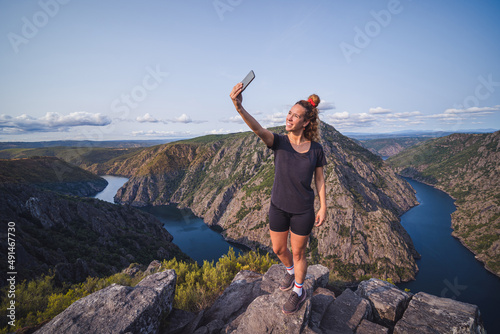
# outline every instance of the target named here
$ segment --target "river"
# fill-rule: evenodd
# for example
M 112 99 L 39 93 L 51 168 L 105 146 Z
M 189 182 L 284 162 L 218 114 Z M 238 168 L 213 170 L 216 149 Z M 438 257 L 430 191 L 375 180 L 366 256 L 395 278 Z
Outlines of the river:
M 451 236 L 451 213 L 455 211 L 454 200 L 447 194 L 435 188 L 413 180 L 406 179 L 416 191 L 417 200 L 420 204 L 401 216 L 401 223 L 410 235 L 417 250 L 422 256 L 417 262 L 419 269 L 416 280 L 397 285 L 401 288 L 409 288 L 413 294 L 422 291 L 438 296 L 450 298 L 477 305 L 482 315 L 487 333 L 500 333 L 500 319 L 499 315 L 500 293 L 500 278 L 487 271 L 481 263 L 475 259 L 474 254 L 467 249 L 455 238 Z
M 140 209 L 156 216 L 162 222 L 164 227 L 174 238 L 173 242 L 185 253 L 200 264 L 203 264 L 204 260 L 216 262 L 221 256 L 228 253 L 229 248 L 233 248 L 236 254 L 240 254 L 244 251 L 244 247 L 227 242 L 221 234 L 209 228 L 201 218 L 197 217 L 188 209 L 179 209 L 174 205 L 166 206 L 148 206 Z M 114 196 L 118 190 L 128 179 L 124 177 L 112 176 L 102 176 L 108 181 L 108 185 L 102 192 L 98 193 L 95 197 L 109 202 L 114 203 Z
M 413 294 L 422 291 L 438 296 L 446 297 L 473 304 L 478 305 L 488 333 L 500 333 L 500 319 L 498 309 L 500 301 L 500 279 L 486 270 L 480 262 L 475 259 L 473 254 L 451 235 L 451 214 L 455 209 L 454 200 L 444 192 L 419 182 L 407 179 L 416 191 L 417 200 L 420 204 L 407 212 L 401 218 L 401 223 L 410 235 L 417 250 L 423 257 L 417 261 L 419 268 L 416 280 L 397 285 L 401 288 L 409 288 Z M 204 260 L 215 261 L 233 247 L 238 254 L 241 250 L 225 241 L 220 234 L 208 228 L 201 218 L 194 216 L 190 210 L 179 210 L 174 206 L 145 207 L 143 210 L 152 213 L 164 223 L 164 227 L 174 236 L 174 242 L 188 255 L 201 264 Z M 108 187 L 94 197 L 111 202 L 118 189 L 126 182 L 127 178 L 111 176 L 103 176 L 109 183 Z

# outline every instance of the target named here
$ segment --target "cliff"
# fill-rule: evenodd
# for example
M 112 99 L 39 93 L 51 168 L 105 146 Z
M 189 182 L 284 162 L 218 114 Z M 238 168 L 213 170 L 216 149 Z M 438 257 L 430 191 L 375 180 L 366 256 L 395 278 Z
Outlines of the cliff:
M 177 276 L 174 270 L 161 271 L 145 278 L 136 287 L 127 287 L 114 284 L 77 301 L 37 331 L 38 334 L 70 332 L 75 333 L 228 333 L 343 333 L 347 334 L 390 333 L 418 334 L 425 333 L 485 333 L 478 306 L 420 292 L 414 295 L 400 290 L 392 284 L 376 279 L 371 279 L 360 284 L 356 291 L 348 289 L 337 295 L 325 288 L 329 275 L 327 267 L 319 265 L 309 266 L 304 287 L 307 299 L 294 315 L 284 315 L 280 310 L 290 292 L 278 290 L 279 280 L 286 271 L 282 265 L 273 265 L 264 275 L 246 270 L 240 271 L 213 305 L 197 314 L 172 308 L 172 304 Z
M 227 239 L 255 248 L 271 249 L 267 223 L 267 214 L 274 174 L 273 153 L 251 132 L 219 136 L 208 136 L 144 149 L 137 156 L 137 160 L 129 158 L 133 166 L 141 166 L 115 196 L 116 202 L 138 206 L 178 203 L 180 207 L 188 207 L 208 224 L 219 228 Z M 328 161 L 326 173 L 328 216 L 326 224 L 313 230 L 309 247 L 309 255 L 313 262 L 325 264 L 334 271 L 332 277 L 355 279 L 367 275 L 386 278 L 391 277 L 395 282 L 412 279 L 418 269 L 413 258 L 418 256 L 408 235 L 399 222 L 399 216 L 417 203 L 412 188 L 383 163 L 381 159 L 341 134 L 329 125 L 321 123 L 321 139 Z M 271 129 L 276 132 L 284 132 L 284 127 Z
M 426 142 L 389 159 L 388 163 L 400 174 L 432 185 L 450 194 L 456 201 L 457 210 L 452 214 L 452 235 L 456 237 L 475 254 L 477 259 L 484 263 L 486 268 L 500 277 L 500 131 L 489 134 L 456 134 Z
M 121 270 L 133 262 L 148 263 L 155 258 L 187 258 L 172 241 L 172 237 L 155 217 L 136 209 L 124 206 L 120 206 L 95 199 L 79 197 L 67 194 L 82 195 L 82 189 L 85 184 L 89 184 L 88 189 L 96 190 L 95 182 L 101 185 L 102 179 L 90 173 L 55 158 L 36 158 L 5 161 L 0 161 L 0 219 L 4 222 L 13 222 L 15 227 L 15 257 L 18 281 L 29 280 L 44 273 L 54 271 L 57 282 L 80 282 L 91 276 L 110 275 Z M 0 231 L 1 256 L 7 259 L 7 229 Z M 1 266 L 1 285 L 6 284 L 7 261 L 2 261 Z

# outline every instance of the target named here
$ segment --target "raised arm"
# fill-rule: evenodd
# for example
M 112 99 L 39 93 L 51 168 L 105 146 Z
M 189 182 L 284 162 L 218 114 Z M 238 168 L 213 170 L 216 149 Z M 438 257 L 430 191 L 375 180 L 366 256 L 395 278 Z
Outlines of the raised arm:
M 272 146 L 274 141 L 274 137 L 273 133 L 268 130 L 264 128 L 243 108 L 242 103 L 242 93 L 241 95 L 243 84 L 239 83 L 234 86 L 230 94 L 230 96 L 236 109 L 250 129 L 259 137 L 260 137 L 267 146 Z

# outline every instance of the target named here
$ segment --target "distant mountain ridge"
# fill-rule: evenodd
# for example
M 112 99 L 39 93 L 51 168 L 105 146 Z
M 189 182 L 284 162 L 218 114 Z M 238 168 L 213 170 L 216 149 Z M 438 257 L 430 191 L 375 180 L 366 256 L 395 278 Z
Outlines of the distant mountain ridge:
M 253 248 L 271 249 L 267 223 L 267 214 L 274 174 L 273 154 L 254 133 L 247 132 L 228 135 L 208 136 L 143 149 L 127 159 L 131 169 L 120 167 L 121 172 L 134 175 L 117 193 L 115 200 L 121 203 L 139 206 L 178 203 L 180 207 L 188 207 L 208 224 L 220 228 L 226 238 Z M 321 123 L 321 141 L 329 163 L 326 169 L 328 220 L 326 224 L 314 230 L 309 247 L 309 256 L 316 262 L 321 262 L 334 270 L 339 277 L 354 279 L 364 276 L 390 277 L 395 281 L 412 279 L 418 270 L 414 258 L 418 256 L 408 235 L 399 222 L 399 216 L 417 203 L 413 189 L 386 166 L 380 158 L 341 134 L 329 125 Z M 284 132 L 284 127 L 271 129 L 276 132 Z
M 456 199 L 457 211 L 452 214 L 452 221 L 453 235 L 459 239 L 466 247 L 476 254 L 476 258 L 484 263 L 487 269 L 500 277 L 500 131 L 487 134 L 456 134 L 426 142 L 411 148 L 387 160 L 400 174 L 432 185 L 443 190 Z

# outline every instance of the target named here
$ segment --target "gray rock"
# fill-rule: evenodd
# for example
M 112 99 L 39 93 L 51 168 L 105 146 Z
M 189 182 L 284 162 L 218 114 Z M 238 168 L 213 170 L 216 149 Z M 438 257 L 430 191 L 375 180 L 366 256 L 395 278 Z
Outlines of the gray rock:
M 299 310 L 295 314 L 289 315 L 285 315 L 282 311 L 282 307 L 287 300 L 291 292 L 289 291 L 285 292 L 278 290 L 269 295 L 264 295 L 257 298 L 250 304 L 242 318 L 238 327 L 234 334 L 263 333 L 301 333 L 308 323 L 311 307 L 310 297 L 308 297 Z M 311 289 L 306 289 L 308 294 L 312 293 Z
M 175 292 L 176 274 L 174 270 L 168 270 L 147 277 L 134 287 L 130 287 L 114 284 L 76 301 L 69 307 L 35 333 L 41 334 L 46 333 L 100 333 L 158 333 L 161 316 L 170 313 Z
M 246 310 L 249 304 L 256 298 L 264 293 L 261 289 L 262 277 L 264 276 L 261 274 L 246 270 L 242 270 L 234 278 L 231 284 L 225 289 L 223 293 L 207 311 L 204 314 L 201 324 L 205 325 L 217 320 L 222 320 L 225 324 L 231 322 Z
M 402 318 L 396 325 L 394 329 L 394 334 L 402 334 L 451 333 L 455 334 L 468 333 L 475 333 L 479 334 L 486 333 L 482 321 L 478 307 L 474 305 L 447 298 L 443 298 L 421 292 L 419 292 L 411 300 Z
M 290 295 L 290 291 L 284 292 L 278 289 L 279 283 L 285 273 L 285 269 L 283 265 L 273 265 L 266 273 L 262 280 L 262 290 L 272 293 L 258 297 L 248 306 L 247 311 L 238 319 L 238 328 L 232 333 L 268 333 L 272 332 L 285 333 L 301 333 L 308 325 L 311 313 L 311 298 L 316 287 L 321 285 L 325 286 L 328 281 L 329 270 L 325 267 L 320 265 L 309 266 L 303 288 L 307 295 L 306 300 L 295 314 L 291 315 L 286 315 L 282 313 L 282 308 Z
M 315 290 L 311 299 L 312 306 L 311 315 L 309 323 L 309 327 L 315 330 L 319 330 L 320 324 L 323 317 L 330 304 L 335 300 L 335 296 L 334 292 L 324 288 L 320 287 Z
M 159 333 L 164 334 L 178 334 L 185 333 L 185 330 L 190 323 L 195 319 L 196 316 L 197 315 L 191 312 L 174 308 L 170 313 L 167 320 L 167 324 L 162 328 L 160 329 Z
M 371 304 L 376 322 L 392 327 L 402 316 L 411 298 L 411 295 L 401 290 L 392 284 L 378 279 L 373 278 L 371 279 L 360 283 L 356 292 L 360 296 L 369 300 Z
M 356 334 L 388 334 L 389 332 L 389 328 L 381 326 L 381 325 L 371 322 L 365 319 L 363 319 L 360 324 L 357 328 L 356 330 Z
M 279 288 L 280 283 L 283 278 L 286 269 L 284 265 L 280 264 L 273 264 L 264 275 L 262 279 L 262 283 L 261 288 L 264 291 L 268 293 L 272 293 Z
M 369 302 L 365 299 L 356 294 L 351 289 L 346 289 L 340 296 L 336 298 L 334 302 L 329 305 L 321 322 L 320 327 L 323 333 L 341 333 L 345 334 L 350 333 L 354 333 L 356 329 L 363 319 L 371 319 L 371 307 Z

